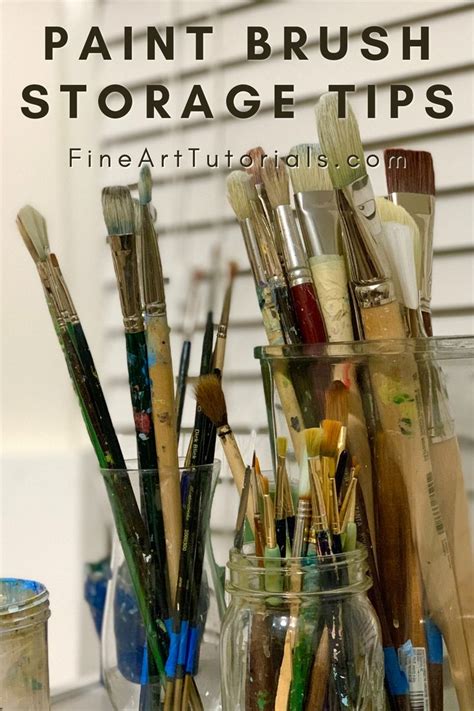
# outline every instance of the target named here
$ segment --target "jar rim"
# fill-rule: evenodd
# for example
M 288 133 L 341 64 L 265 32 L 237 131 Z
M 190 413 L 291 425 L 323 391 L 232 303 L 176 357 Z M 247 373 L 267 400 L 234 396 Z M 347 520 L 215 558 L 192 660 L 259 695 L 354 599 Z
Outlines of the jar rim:
M 49 600 L 49 593 L 47 589 L 43 584 L 33 580 L 12 578 L 0 578 L 0 619 L 34 608 Z M 8 598 L 4 601 L 2 591 L 4 586 L 7 587 L 16 588 L 18 592 L 24 591 L 25 595 L 18 599 Z M 31 591 L 29 595 L 27 591 Z
M 137 459 L 125 459 L 126 468 L 100 468 L 101 473 L 105 476 L 110 476 L 110 474 L 131 475 L 148 474 L 159 475 L 159 468 L 147 469 L 141 469 L 139 468 Z M 185 457 L 181 457 L 178 459 L 179 463 L 179 473 L 194 471 L 215 471 L 219 472 L 221 465 L 221 460 L 215 458 L 212 463 L 208 464 L 194 465 L 185 466 Z
M 464 359 L 474 358 L 474 336 L 455 336 L 453 337 L 441 337 L 379 340 L 367 341 L 352 341 L 333 343 L 300 345 L 258 346 L 254 349 L 254 357 L 259 360 L 271 362 L 277 360 L 297 359 L 306 360 L 313 358 L 330 361 L 358 357 L 362 359 L 373 356 L 428 355 L 441 360 Z

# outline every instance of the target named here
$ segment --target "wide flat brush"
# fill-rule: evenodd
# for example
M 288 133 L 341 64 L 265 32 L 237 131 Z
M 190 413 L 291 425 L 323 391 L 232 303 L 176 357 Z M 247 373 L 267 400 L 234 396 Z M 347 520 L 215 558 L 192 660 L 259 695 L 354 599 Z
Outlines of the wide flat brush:
M 174 604 L 178 577 L 182 530 L 182 518 L 179 467 L 177 448 L 176 415 L 174 396 L 174 382 L 162 265 L 156 235 L 149 208 L 151 200 L 152 180 L 148 166 L 143 166 L 139 179 L 139 197 L 141 208 L 141 262 L 149 373 L 151 384 L 153 421 L 156 441 L 160 491 L 162 503 L 166 540 L 171 602 Z
M 435 519 L 436 501 L 425 486 L 432 478 L 426 427 L 422 410 L 417 404 L 422 400 L 415 359 L 408 354 L 396 364 L 380 360 L 369 365 L 375 404 L 381 426 L 387 438 L 387 445 L 407 488 L 412 523 L 430 612 L 444 635 L 450 654 L 451 668 L 461 709 L 474 705 L 470 668 L 466 669 L 466 646 L 461 624 L 459 604 L 446 535 Z M 368 177 L 357 122 L 349 106 L 347 119 L 338 118 L 337 96 L 323 95 L 318 104 L 318 129 L 324 152 L 328 156 L 331 179 L 336 190 L 343 226 L 344 242 L 354 294 L 359 305 L 364 337 L 368 340 L 403 339 L 405 334 L 402 318 L 380 241 L 382 228 L 376 209 L 373 190 Z M 351 154 L 359 157 L 358 168 L 350 169 L 347 159 Z M 436 565 L 433 565 L 433 548 L 436 549 Z
M 262 172 L 263 181 L 279 227 L 282 237 L 284 260 L 287 279 L 300 332 L 304 343 L 320 343 L 326 341 L 326 333 L 320 309 L 317 300 L 309 267 L 304 249 L 290 202 L 289 179 L 286 167 L 281 160 L 275 165 L 275 161 L 267 157 L 264 161 L 264 166 Z
M 444 382 L 444 376 L 440 368 L 426 368 L 419 374 L 428 376 L 430 392 L 424 396 L 432 402 L 439 404 L 439 413 L 432 423 L 428 422 L 433 470 L 433 481 L 447 534 L 457 582 L 464 627 L 471 663 L 471 672 L 474 679 L 474 562 L 472 552 L 468 506 L 459 447 L 453 428 Z M 435 176 L 431 154 L 423 151 L 410 151 L 402 149 L 387 149 L 384 153 L 387 183 L 390 198 L 396 205 L 398 210 L 406 208 L 418 226 L 419 242 L 417 263 L 418 285 L 420 291 L 422 315 L 427 335 L 433 336 L 430 305 L 431 298 L 435 201 Z
M 433 246 L 434 217 L 435 211 L 435 178 L 431 153 L 423 151 L 417 151 L 395 148 L 389 148 L 384 151 L 385 170 L 389 197 L 392 201 L 406 209 L 414 219 L 420 232 L 421 240 L 418 263 L 421 300 L 421 309 L 426 332 L 429 337 L 433 335 L 431 319 L 431 301 Z

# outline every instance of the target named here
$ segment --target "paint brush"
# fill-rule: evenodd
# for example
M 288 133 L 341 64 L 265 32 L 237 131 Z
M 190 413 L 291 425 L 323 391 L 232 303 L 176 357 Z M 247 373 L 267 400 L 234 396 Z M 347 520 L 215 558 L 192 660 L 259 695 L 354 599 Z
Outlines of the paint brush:
M 406 333 L 407 337 L 416 337 L 425 335 L 424 324 L 419 311 L 419 298 L 416 257 L 416 245 L 419 241 L 419 232 L 416 223 L 405 209 L 384 198 L 376 198 L 377 210 L 380 216 L 384 228 L 382 241 L 388 260 L 394 284 L 396 298 L 405 309 L 407 326 Z
M 215 374 L 200 377 L 195 389 L 196 400 L 205 415 L 213 422 L 222 445 L 226 458 L 239 494 L 241 494 L 245 475 L 245 465 L 234 435 L 228 421 L 225 398 L 220 380 Z M 247 511 L 248 521 L 253 533 L 254 529 L 253 515 L 254 508 L 252 495 L 250 493 Z
M 252 468 L 248 466 L 245 471 L 244 480 L 242 490 L 240 497 L 237 519 L 235 527 L 234 542 L 234 548 L 241 551 L 243 547 L 244 537 L 245 518 L 248 505 L 249 493 L 251 485 Z
M 392 201 L 406 209 L 414 219 L 418 227 L 421 239 L 421 246 L 418 270 L 421 298 L 421 309 L 426 332 L 428 336 L 433 336 L 431 317 L 431 298 L 432 274 L 434 217 L 435 211 L 435 178 L 431 153 L 423 151 L 417 151 L 395 148 L 389 148 L 384 151 L 385 170 L 389 196 Z
M 468 507 L 458 443 L 453 428 L 447 400 L 443 374 L 441 369 L 426 366 L 419 372 L 424 388 L 424 401 L 433 404 L 426 412 L 428 429 L 431 441 L 431 454 L 433 469 L 433 482 L 437 495 L 441 514 L 445 525 L 456 577 L 464 627 L 471 663 L 471 673 L 474 679 L 474 570 L 470 532 Z M 431 297 L 435 200 L 435 177 L 431 154 L 423 151 L 412 151 L 401 149 L 387 149 L 384 153 L 387 183 L 390 198 L 400 209 L 405 208 L 414 219 L 419 230 L 419 242 L 417 263 L 418 285 L 421 297 L 421 310 L 427 335 L 433 336 L 430 305 Z
M 304 343 L 320 343 L 326 341 L 325 327 L 317 300 L 307 259 L 294 215 L 290 203 L 289 180 L 288 174 L 285 164 L 280 160 L 276 165 L 274 160 L 267 157 L 264 161 L 262 176 L 269 200 L 282 236 L 284 260 L 289 287 L 299 329 Z
M 119 538 L 129 570 L 139 609 L 146 631 L 150 651 L 156 663 L 160 678 L 164 680 L 164 659 L 166 652 L 161 635 L 159 634 L 149 598 L 149 570 L 145 555 L 148 543 L 147 535 L 129 478 L 125 471 L 125 463 L 102 392 L 97 372 L 90 373 L 91 354 L 84 352 L 86 341 L 64 279 L 58 272 L 59 267 L 54 255 L 50 255 L 45 220 L 36 210 L 28 206 L 18 212 L 17 225 L 31 255 L 35 260 L 44 288 L 51 314 L 57 327 L 67 364 L 84 414 L 85 423 L 101 467 L 109 469 L 109 473 L 104 479 Z M 75 322 L 67 325 L 63 317 L 66 313 Z M 100 388 L 103 397 L 96 396 Z
M 166 550 L 164 546 L 164 531 L 161 501 L 156 499 L 157 492 L 155 478 L 150 473 L 156 466 L 156 453 L 154 431 L 151 416 L 151 395 L 147 364 L 147 351 L 140 297 L 134 221 L 133 202 L 128 188 L 122 187 L 104 188 L 102 195 L 103 212 L 116 276 L 124 327 L 130 392 L 135 426 L 143 514 L 150 541 L 150 546 L 153 562 L 154 594 L 161 619 L 167 620 L 169 616 L 168 605 L 169 594 L 166 572 Z
M 338 444 L 342 426 L 340 421 L 327 419 L 322 421 L 322 437 L 320 447 L 320 453 L 322 477 L 322 483 L 326 509 L 331 524 L 332 520 L 330 502 L 331 480 L 335 478 L 337 457 L 338 453 Z
M 231 304 L 232 294 L 235 278 L 238 272 L 238 266 L 236 262 L 231 261 L 229 264 L 229 277 L 224 297 L 221 315 L 217 331 L 216 343 L 213 358 L 213 369 L 222 373 L 224 365 L 225 351 Z
M 277 463 L 275 497 L 275 522 L 276 538 L 282 559 L 286 557 L 286 551 L 287 533 L 285 511 L 285 475 L 286 463 L 287 441 L 286 437 L 279 436 L 277 439 Z
M 176 389 L 176 426 L 178 441 L 180 434 L 183 410 L 184 406 L 192 343 L 193 338 L 196 327 L 199 310 L 200 297 L 200 286 L 202 279 L 202 272 L 198 270 L 194 270 L 186 297 L 185 304 L 183 322 L 183 340 L 181 350 Z
M 156 440 L 160 490 L 163 512 L 166 541 L 171 602 L 174 606 L 178 576 L 182 531 L 182 518 L 174 395 L 174 382 L 162 265 L 155 231 L 149 209 L 151 201 L 152 179 L 148 166 L 142 166 L 139 178 L 139 197 L 141 208 L 140 236 L 141 240 L 141 262 L 149 373 L 151 384 L 153 421 Z
M 263 148 L 259 146 L 248 150 L 247 153 L 252 160 L 252 164 L 246 169 L 246 173 L 248 174 L 252 181 L 265 214 L 267 220 L 273 231 L 277 230 L 277 226 L 275 223 L 274 216 L 263 179 L 262 173 L 264 160 L 266 156 Z M 274 236 L 278 239 L 278 235 Z
M 443 524 L 439 526 L 434 514 L 437 503 L 426 488 L 426 482 L 432 478 L 426 427 L 420 406 L 421 398 L 417 369 L 414 359 L 407 356 L 395 368 L 393 363 L 379 361 L 369 366 L 377 412 L 393 458 L 399 465 L 402 480 L 407 489 L 412 524 L 427 596 L 428 606 L 447 643 L 453 675 L 460 705 L 469 709 L 473 695 L 470 670 L 465 667 L 466 649 L 460 618 L 459 602 L 452 570 L 452 564 Z M 337 191 L 338 204 L 343 224 L 344 242 L 354 294 L 359 305 L 363 334 L 366 339 L 404 338 L 404 328 L 401 314 L 380 242 L 382 227 L 376 210 L 374 194 L 366 170 L 362 146 L 355 116 L 349 106 L 347 118 L 339 119 L 337 97 L 328 94 L 321 97 L 318 106 L 318 128 L 323 149 L 328 158 L 331 179 Z M 404 396 L 402 402 L 386 398 L 388 382 Z M 359 159 L 357 169 L 349 168 L 347 158 L 352 155 Z M 405 427 L 403 410 L 407 411 L 409 427 Z M 433 552 L 436 562 L 433 566 Z

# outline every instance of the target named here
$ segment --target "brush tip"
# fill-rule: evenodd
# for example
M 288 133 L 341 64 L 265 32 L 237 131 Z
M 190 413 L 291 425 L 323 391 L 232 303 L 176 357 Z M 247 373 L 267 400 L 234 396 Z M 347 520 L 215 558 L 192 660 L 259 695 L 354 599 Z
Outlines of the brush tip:
M 139 199 L 141 205 L 145 205 L 150 203 L 152 198 L 152 176 L 150 167 L 146 164 L 141 167 L 139 175 L 138 185 Z
M 284 162 L 280 159 L 277 161 L 273 158 L 267 156 L 263 162 L 262 176 L 265 189 L 272 208 L 276 208 L 281 205 L 290 205 L 289 177 L 287 168 Z
M 384 159 L 388 192 L 393 193 L 402 192 L 435 195 L 435 177 L 432 157 L 431 153 L 424 151 L 408 150 L 400 148 L 389 148 L 384 150 Z
M 251 178 L 253 185 L 261 185 L 263 181 L 262 176 L 263 161 L 266 155 L 264 149 L 260 146 L 249 149 L 246 154 L 252 159 L 251 165 L 245 168 L 246 172 Z
M 226 180 L 227 196 L 229 203 L 239 221 L 247 220 L 251 215 L 251 204 L 258 199 L 257 191 L 250 175 L 243 171 L 235 170 L 230 173 Z
M 46 221 L 40 212 L 30 205 L 25 205 L 17 214 L 16 221 L 19 231 L 28 250 L 35 261 L 43 261 L 49 255 L 49 250 L 48 229 L 46 225 Z
M 109 235 L 123 235 L 134 234 L 135 220 L 135 214 L 133 201 L 129 189 L 123 186 L 105 187 L 102 192 L 102 206 L 104 219 Z
M 278 436 L 277 439 L 277 455 L 282 458 L 286 458 L 287 448 L 287 438 L 283 436 Z
M 227 417 L 226 404 L 221 382 L 218 376 L 214 374 L 208 374 L 200 377 L 195 387 L 195 396 L 198 405 L 208 419 L 210 419 L 216 427 L 220 427 L 227 423 Z
M 333 191 L 333 186 L 329 174 L 328 169 L 319 164 L 319 157 L 322 153 L 319 145 L 315 143 L 302 143 L 292 147 L 289 152 L 289 156 L 294 156 L 295 160 L 292 165 L 288 165 L 289 171 L 294 193 L 318 191 Z
M 321 455 L 329 457 L 335 457 L 337 453 L 339 437 L 342 425 L 340 421 L 327 419 L 322 422 L 323 432 L 321 442 Z
M 305 430 L 305 440 L 308 457 L 315 457 L 319 456 L 323 432 L 319 426 L 314 428 L 309 428 Z
M 327 156 L 329 173 L 333 186 L 340 189 L 367 175 L 364 154 L 358 124 L 354 113 L 349 103 L 346 101 L 346 114 L 344 118 L 339 117 L 339 99 L 337 94 L 327 93 L 321 96 L 316 107 L 316 117 L 319 136 L 323 153 Z
M 341 380 L 334 380 L 327 390 L 325 396 L 326 416 L 328 421 L 334 420 L 340 422 L 343 426 L 347 426 L 349 402 L 349 390 Z

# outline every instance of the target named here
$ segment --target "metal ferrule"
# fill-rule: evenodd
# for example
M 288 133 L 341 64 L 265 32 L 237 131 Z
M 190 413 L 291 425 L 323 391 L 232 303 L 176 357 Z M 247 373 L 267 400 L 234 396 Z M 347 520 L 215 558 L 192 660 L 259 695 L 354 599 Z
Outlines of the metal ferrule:
M 309 500 L 305 499 L 299 499 L 298 503 L 298 507 L 296 515 L 295 529 L 292 552 L 292 557 L 300 557 L 302 554 L 306 537 L 308 533 L 307 529 L 311 518 L 311 504 Z
M 390 197 L 394 203 L 405 208 L 414 219 L 420 232 L 421 243 L 422 247 L 422 265 L 420 277 L 420 304 L 421 310 L 430 312 L 430 308 L 432 284 L 433 244 L 434 217 L 435 211 L 435 201 L 434 196 L 428 194 L 408 193 L 401 193 L 392 193 Z
M 382 228 L 380 221 L 375 210 L 375 200 L 371 199 L 360 202 L 367 197 L 367 178 L 356 182 L 343 190 L 336 191 L 336 198 L 341 217 L 343 228 L 343 236 L 349 271 L 355 297 L 359 306 L 363 308 L 369 308 L 390 303 L 395 300 L 394 288 L 390 276 L 390 272 L 380 239 Z M 360 190 L 355 186 L 362 183 Z
M 339 254 L 338 238 L 340 227 L 340 219 L 334 189 L 325 191 L 317 191 L 299 192 L 294 194 L 296 209 L 308 258 L 315 256 Z
M 275 213 L 282 235 L 283 251 L 286 267 L 289 285 L 294 286 L 311 282 L 312 284 L 312 278 L 303 243 L 300 235 L 298 229 L 293 211 L 290 205 L 281 205 L 276 207 Z
M 49 281 L 54 298 L 54 301 L 60 314 L 64 321 L 73 324 L 79 323 L 79 319 L 75 307 L 58 263 L 56 255 L 52 253 L 47 256 L 46 264 L 49 276 Z
M 264 508 L 264 519 L 265 539 L 266 547 L 272 549 L 277 546 L 273 506 L 271 498 L 269 494 L 265 494 L 263 498 Z
M 284 475 L 285 460 L 278 456 L 278 463 L 276 483 L 275 502 L 275 518 L 279 520 L 284 517 L 285 502 L 284 491 L 284 483 L 283 479 Z
M 143 291 L 143 298 L 147 314 L 151 315 L 156 314 L 161 315 L 166 314 L 164 283 L 162 265 L 158 246 L 156 233 L 149 210 L 147 205 L 141 205 L 141 212 L 142 221 L 140 233 L 140 249 Z
M 126 235 L 112 235 L 107 239 L 111 249 L 113 263 L 116 276 L 125 333 L 133 333 L 143 331 L 143 319 L 141 311 L 141 304 L 139 286 L 135 236 L 131 234 Z
M 250 218 L 240 221 L 241 230 L 254 279 L 257 285 L 265 283 L 265 272 L 259 250 L 252 222 Z

